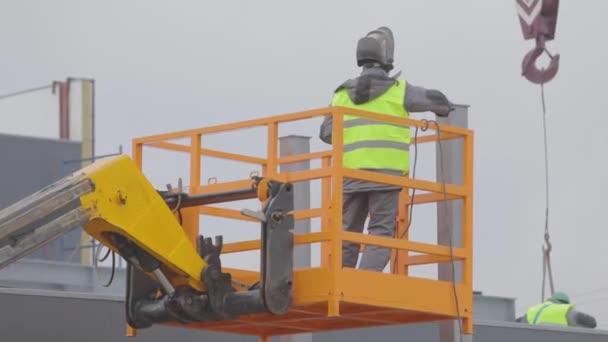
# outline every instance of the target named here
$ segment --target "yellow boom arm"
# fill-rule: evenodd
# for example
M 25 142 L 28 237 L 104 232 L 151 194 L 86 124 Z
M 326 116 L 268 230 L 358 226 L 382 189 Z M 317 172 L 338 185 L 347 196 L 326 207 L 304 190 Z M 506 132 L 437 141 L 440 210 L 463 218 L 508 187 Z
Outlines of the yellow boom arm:
M 186 283 L 201 292 L 206 289 L 200 279 L 201 273 L 206 264 L 190 241 L 171 210 L 163 199 L 128 157 L 122 156 L 93 164 L 81 170 L 75 177 L 79 182 L 87 182 L 94 186 L 93 191 L 81 197 L 81 210 L 89 217 L 89 221 L 83 227 L 90 235 L 119 254 L 123 254 L 117 245 L 116 235 L 135 242 L 138 246 L 157 260 L 162 266 L 164 273 L 172 275 L 172 284 Z
M 184 322 L 229 319 L 245 313 L 268 312 L 276 314 L 286 313 L 291 304 L 293 237 L 293 218 L 290 213 L 293 209 L 292 185 L 254 178 L 251 188 L 225 193 L 194 195 L 158 192 L 127 155 L 101 160 L 0 211 L 0 269 L 76 227 L 82 226 L 85 231 L 101 243 L 122 256 L 130 264 L 127 288 L 127 317 L 130 324 L 138 328 L 149 326 L 154 323 L 171 321 Z M 255 197 L 266 201 L 262 213 L 244 212 L 261 221 L 262 231 L 260 286 L 239 292 L 234 291 L 230 274 L 222 273 L 220 260 L 221 238 L 216 246 L 203 239 L 197 246 L 189 239 L 172 210 L 177 206 L 185 207 Z M 159 290 L 162 294 L 151 300 Z

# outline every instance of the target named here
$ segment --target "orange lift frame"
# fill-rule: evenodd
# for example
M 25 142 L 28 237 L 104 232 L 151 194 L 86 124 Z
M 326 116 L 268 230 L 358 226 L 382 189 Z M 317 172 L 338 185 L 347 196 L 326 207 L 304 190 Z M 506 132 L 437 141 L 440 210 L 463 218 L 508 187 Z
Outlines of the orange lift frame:
M 321 206 L 317 208 L 293 211 L 296 220 L 319 217 L 321 222 L 320 232 L 296 234 L 293 241 L 297 245 L 321 243 L 320 266 L 294 270 L 293 307 L 287 315 L 259 314 L 239 317 L 239 320 L 191 324 L 187 327 L 221 332 L 254 335 L 264 339 L 271 336 L 409 323 L 462 319 L 463 334 L 473 334 L 472 250 L 473 242 L 473 130 L 441 125 L 439 134 L 421 136 L 411 140 L 418 144 L 451 139 L 463 139 L 463 184 L 448 184 L 344 168 L 342 164 L 343 143 L 342 138 L 343 118 L 345 113 L 383 122 L 437 130 L 437 125 L 420 120 L 398 118 L 380 114 L 340 107 L 331 107 L 203 128 L 137 138 L 133 140 L 133 159 L 142 169 L 144 146 L 186 153 L 190 156 L 189 194 L 197 194 L 240 189 L 251 185 L 251 179 L 201 185 L 201 157 L 212 157 L 242 162 L 261 166 L 264 177 L 292 183 L 321 179 Z M 379 237 L 342 231 L 343 177 L 396 185 L 403 187 L 400 199 L 396 238 Z M 410 241 L 407 233 L 409 205 L 439 202 L 446 200 L 462 200 L 462 247 L 454 247 Z M 278 158 L 278 129 L 280 124 L 326 116 L 333 115 L 333 144 L 330 150 Z M 267 127 L 267 158 L 261 158 L 204 148 L 204 136 L 255 127 Z M 393 249 L 390 274 L 342 267 L 342 241 L 387 247 Z M 206 205 L 183 209 L 183 227 L 195 245 L 198 237 L 200 214 L 247 221 L 254 221 L 235 210 Z M 462 281 L 455 284 L 451 282 L 410 276 L 408 266 L 435 264 L 462 261 Z M 278 165 L 320 158 L 322 167 L 304 171 L 278 172 Z M 224 244 L 222 254 L 242 252 L 261 249 L 259 239 Z M 247 270 L 224 268 L 236 279 L 246 284 L 252 284 L 259 280 L 259 273 Z M 424 191 L 412 200 L 409 196 L 409 188 Z M 190 145 L 178 144 L 170 141 L 189 137 Z M 134 335 L 136 331 L 129 327 L 128 335 Z

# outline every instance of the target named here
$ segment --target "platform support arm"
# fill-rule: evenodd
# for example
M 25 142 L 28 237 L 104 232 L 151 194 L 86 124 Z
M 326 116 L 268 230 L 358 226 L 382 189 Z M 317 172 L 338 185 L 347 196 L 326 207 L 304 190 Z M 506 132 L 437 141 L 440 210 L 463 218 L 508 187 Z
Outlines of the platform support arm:
M 263 180 L 268 188 L 268 199 L 261 212 L 243 211 L 244 214 L 254 213 L 253 217 L 261 221 L 261 234 L 262 238 L 260 278 L 260 282 L 245 291 L 236 292 L 232 286 L 231 274 L 222 272 L 220 256 L 223 244 L 221 236 L 216 237 L 214 244 L 211 239 L 200 236 L 198 242 L 199 253 L 206 263 L 201 273 L 201 279 L 208 289 L 205 293 L 199 293 L 190 289 L 177 289 L 173 294 L 152 300 L 145 298 L 150 292 L 150 283 L 142 278 L 127 277 L 131 288 L 127 293 L 132 295 L 127 300 L 127 309 L 130 325 L 139 328 L 149 327 L 153 324 L 171 321 L 185 323 L 224 320 L 231 320 L 243 315 L 257 313 L 268 313 L 279 315 L 287 313 L 291 307 L 292 301 L 293 267 L 293 250 L 294 246 L 293 235 L 294 219 L 291 213 L 294 209 L 293 184 Z M 221 202 L 228 199 L 257 194 L 256 189 L 261 179 L 257 179 L 252 189 L 205 195 L 185 197 L 185 205 L 197 205 Z M 148 290 L 140 291 L 133 286 L 147 286 Z M 165 199 L 171 201 L 173 195 L 165 194 Z M 138 293 L 138 298 L 132 298 L 133 293 Z

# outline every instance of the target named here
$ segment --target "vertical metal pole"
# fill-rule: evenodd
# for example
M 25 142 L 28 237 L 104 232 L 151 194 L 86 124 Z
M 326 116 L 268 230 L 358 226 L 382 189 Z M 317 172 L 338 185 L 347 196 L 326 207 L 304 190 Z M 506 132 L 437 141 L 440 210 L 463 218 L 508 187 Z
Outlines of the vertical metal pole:
M 92 143 L 92 133 L 93 117 L 92 119 L 93 107 L 91 85 L 91 80 L 83 80 L 81 87 L 81 119 L 81 157 L 83 160 L 80 167 L 85 167 L 95 161 L 94 158 Z M 81 230 L 80 245 L 84 245 L 89 244 L 91 248 L 87 249 L 81 250 L 81 263 L 97 265 L 95 240 L 83 230 Z M 69 110 L 70 104 L 68 95 L 68 103 L 66 104 L 68 111 L 68 119 L 69 117 Z M 70 128 L 68 124 L 67 129 L 69 133 Z
M 322 210 L 321 229 L 322 232 L 330 232 L 331 230 L 330 208 L 331 204 L 331 191 L 332 179 L 326 177 L 321 180 L 321 206 Z M 321 243 L 320 268 L 329 268 L 330 262 L 330 258 L 331 244 L 327 241 Z M 322 168 L 327 169 L 331 168 L 331 156 L 321 158 Z
M 81 131 L 82 140 L 81 147 L 83 159 L 92 158 L 94 157 L 93 148 L 93 119 L 92 115 L 93 111 L 92 86 L 92 80 L 82 80 L 82 102 L 81 125 L 82 133 Z M 95 161 L 93 158 L 92 160 L 83 162 L 82 167 L 84 167 Z
M 436 152 L 436 176 L 437 182 L 444 182 L 451 184 L 462 185 L 464 160 L 462 139 L 442 140 L 441 150 L 437 145 Z M 452 243 L 455 248 L 462 246 L 462 200 L 452 200 L 445 202 L 438 202 L 437 207 L 437 239 L 439 245 L 450 246 L 450 232 L 452 236 Z M 447 118 L 437 117 L 438 125 L 445 125 L 464 128 L 468 128 L 468 105 L 457 105 L 455 110 Z M 462 266 L 458 262 L 454 262 L 455 277 L 452 277 L 452 262 L 438 264 L 438 279 L 451 282 L 454 278 L 457 283 L 462 282 Z M 440 342 L 449 342 L 458 341 L 460 332 L 456 321 L 444 321 L 439 323 L 440 329 Z M 464 336 L 468 341 L 472 341 L 472 336 Z M 443 161 L 443 176 L 441 167 Z M 461 308 L 463 303 L 461 299 L 460 304 Z
M 409 213 L 409 188 L 404 188 L 399 195 L 399 205 L 396 230 L 396 237 L 405 240 L 409 240 L 409 232 L 406 231 L 410 217 L 408 217 Z M 397 250 L 392 252 L 390 266 L 391 273 L 405 275 L 409 274 L 408 266 L 405 264 L 409 254 L 407 250 Z
M 190 184 L 189 193 L 192 194 L 198 192 L 201 185 L 201 141 L 202 139 L 200 134 L 195 134 L 191 136 L 190 155 Z M 200 212 L 198 207 L 182 208 L 182 215 L 183 219 L 182 226 L 193 245 L 196 247 L 199 234 L 200 216 Z
M 58 81 L 55 83 L 59 88 L 59 116 L 60 140 L 70 140 L 69 127 L 69 109 L 70 105 L 69 86 L 69 80 L 64 82 Z
M 343 182 L 344 178 L 343 157 L 343 141 L 344 113 L 343 109 L 338 108 L 332 111 L 333 120 L 332 125 L 332 167 L 331 171 L 332 181 L 331 219 L 330 232 L 331 253 L 330 258 L 330 294 L 328 302 L 328 309 L 327 313 L 328 317 L 337 317 L 340 313 L 340 281 L 342 266 L 342 248 L 343 244 L 342 235 L 343 230 L 342 226 L 343 222 Z
M 310 153 L 310 137 L 294 135 L 284 136 L 279 138 L 279 156 L 284 157 Z M 306 209 L 310 209 L 311 205 L 310 200 L 310 182 L 307 181 L 294 184 L 294 206 L 296 210 Z M 304 245 L 295 246 L 294 251 L 294 269 L 311 267 L 311 246 L 308 244 Z M 306 170 L 310 169 L 310 160 L 280 165 L 280 173 Z M 281 336 L 281 342 L 312 342 L 312 334 L 299 334 L 297 335 Z M 309 233 L 311 230 L 310 219 L 295 221 L 295 234 Z

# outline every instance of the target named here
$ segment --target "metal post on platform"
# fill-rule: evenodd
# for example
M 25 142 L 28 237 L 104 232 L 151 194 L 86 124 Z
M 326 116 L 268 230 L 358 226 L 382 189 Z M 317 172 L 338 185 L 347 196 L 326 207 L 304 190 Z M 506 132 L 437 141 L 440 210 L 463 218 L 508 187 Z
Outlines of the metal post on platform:
M 310 137 L 294 135 L 289 135 L 279 138 L 279 157 L 284 157 L 310 153 Z M 310 182 L 307 181 L 294 184 L 294 206 L 296 210 L 306 209 L 310 209 L 311 205 L 310 198 Z M 308 244 L 294 247 L 294 268 L 308 268 L 311 264 L 311 246 Z M 306 170 L 310 169 L 310 160 L 280 165 L 280 172 L 289 172 Z M 281 336 L 281 342 L 312 342 L 312 334 L 304 334 Z M 294 229 L 296 234 L 309 233 L 311 230 L 310 219 L 306 219 L 296 221 Z
M 462 139 L 441 140 L 441 149 L 436 148 L 436 177 L 438 183 L 444 181 L 450 184 L 463 185 L 463 143 Z M 462 246 L 462 200 L 451 200 L 446 202 L 438 202 L 437 207 L 437 239 L 439 245 L 450 246 L 450 232 L 452 236 L 452 243 L 454 248 Z M 455 105 L 456 109 L 447 118 L 437 117 L 437 122 L 442 125 L 464 128 L 468 128 L 468 105 Z M 452 277 L 452 262 L 438 264 L 438 280 L 462 282 L 462 266 L 458 262 L 454 263 L 455 278 Z M 444 321 L 439 324 L 440 328 L 439 338 L 440 342 L 450 342 L 459 341 L 459 332 L 458 321 Z M 464 341 L 472 341 L 472 335 L 464 335 Z M 443 175 L 441 168 L 441 161 L 443 161 Z

